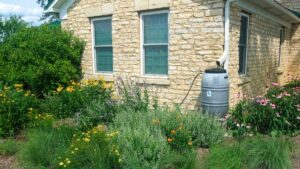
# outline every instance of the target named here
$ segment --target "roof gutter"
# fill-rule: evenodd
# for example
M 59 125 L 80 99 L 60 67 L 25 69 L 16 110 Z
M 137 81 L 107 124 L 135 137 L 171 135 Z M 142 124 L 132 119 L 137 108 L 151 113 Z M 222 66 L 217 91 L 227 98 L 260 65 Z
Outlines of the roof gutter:
M 294 22 L 294 23 L 298 23 L 300 22 L 300 18 L 293 13 L 288 9 L 284 7 L 280 4 L 277 2 L 273 0 L 265 0 L 267 3 L 271 5 L 278 10 L 292 18 L 293 18 Z
M 227 72 L 228 74 L 229 70 L 229 58 L 230 40 L 230 13 L 231 3 L 235 0 L 227 0 L 225 4 L 225 34 L 224 32 L 225 39 L 224 50 L 223 54 L 216 62 L 218 66 L 224 66 L 224 68 Z

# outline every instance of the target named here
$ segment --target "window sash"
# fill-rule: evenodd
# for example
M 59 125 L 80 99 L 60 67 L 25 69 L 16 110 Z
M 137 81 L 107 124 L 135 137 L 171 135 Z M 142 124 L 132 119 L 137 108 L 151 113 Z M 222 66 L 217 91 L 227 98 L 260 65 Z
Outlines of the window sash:
M 245 14 L 242 14 L 241 19 L 240 33 L 239 48 L 239 69 L 238 71 L 239 75 L 245 75 L 247 72 L 247 56 L 248 48 L 249 24 L 249 16 Z
M 143 45 L 142 43 L 143 53 L 143 75 L 163 76 L 168 75 L 168 66 L 169 44 L 169 25 L 168 21 L 169 15 L 168 11 L 161 11 L 157 12 L 141 13 L 142 33 L 142 39 Z M 151 23 L 147 23 L 147 19 L 149 22 Z M 160 19 L 162 20 L 155 20 Z M 163 24 L 165 25 L 158 25 Z M 146 27 L 149 26 L 151 27 Z
M 113 48 L 112 46 L 110 47 L 95 47 L 96 63 L 96 70 L 100 72 L 112 72 L 113 70 Z
M 285 28 L 283 27 L 281 27 L 280 31 L 280 35 L 279 44 L 280 42 L 279 47 L 279 52 L 278 61 L 278 65 L 276 66 L 280 66 L 281 65 L 282 57 L 281 59 L 282 55 L 282 50 L 285 39 Z
M 93 27 L 93 39 L 94 59 L 94 65 L 95 73 L 109 73 L 109 74 L 113 72 L 113 55 L 112 34 L 112 18 L 110 17 L 107 17 L 103 18 L 92 19 Z

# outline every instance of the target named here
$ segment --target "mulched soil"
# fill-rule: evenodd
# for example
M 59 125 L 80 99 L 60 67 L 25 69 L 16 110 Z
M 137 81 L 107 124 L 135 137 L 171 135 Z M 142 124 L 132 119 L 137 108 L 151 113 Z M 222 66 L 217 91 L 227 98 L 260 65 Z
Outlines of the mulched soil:
M 0 169 L 16 169 L 14 166 L 14 157 L 10 157 L 0 156 Z

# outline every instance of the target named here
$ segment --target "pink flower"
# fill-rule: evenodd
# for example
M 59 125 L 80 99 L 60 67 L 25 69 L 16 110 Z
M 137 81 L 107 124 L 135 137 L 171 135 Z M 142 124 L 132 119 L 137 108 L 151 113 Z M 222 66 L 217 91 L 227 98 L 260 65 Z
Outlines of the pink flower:
M 277 86 L 275 87 L 279 86 L 279 84 L 275 82 L 274 83 L 273 81 L 272 86 Z
M 270 100 L 268 99 L 262 99 L 258 102 L 263 106 L 266 106 Z
M 272 104 L 274 103 L 270 104 L 270 105 L 272 109 L 276 109 L 276 104 Z
M 282 93 L 286 96 L 290 96 L 292 95 L 286 92 Z

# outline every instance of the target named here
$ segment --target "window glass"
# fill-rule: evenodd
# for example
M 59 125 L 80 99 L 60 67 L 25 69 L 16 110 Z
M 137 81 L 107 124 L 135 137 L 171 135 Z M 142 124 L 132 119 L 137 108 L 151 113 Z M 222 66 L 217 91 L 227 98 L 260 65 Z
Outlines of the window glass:
M 155 14 L 147 14 L 143 15 L 143 30 L 144 36 L 143 34 L 144 42 L 143 46 L 144 54 L 144 72 L 145 74 L 156 75 L 167 75 L 168 73 L 168 17 L 168 13 L 159 13 Z
M 242 15 L 241 18 L 240 36 L 239 45 L 239 69 L 238 71 L 240 75 L 246 74 L 247 59 L 248 41 L 248 33 L 249 17 L 244 15 Z
M 101 20 L 101 19 L 93 21 L 94 27 L 94 37 L 95 63 L 96 71 L 99 72 L 113 72 L 113 56 L 112 37 L 112 21 L 109 17 L 109 19 L 105 19 Z

